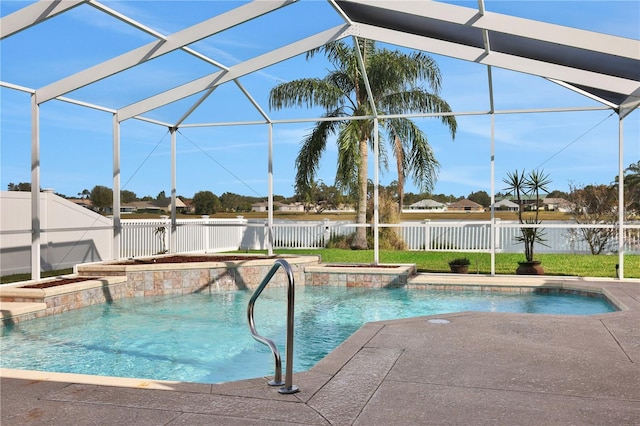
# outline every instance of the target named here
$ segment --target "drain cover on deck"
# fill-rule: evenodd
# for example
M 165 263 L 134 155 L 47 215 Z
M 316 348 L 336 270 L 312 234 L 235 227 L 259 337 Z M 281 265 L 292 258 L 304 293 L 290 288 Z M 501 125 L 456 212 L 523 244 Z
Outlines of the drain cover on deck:
M 450 323 L 450 321 L 445 319 L 429 319 L 428 322 L 434 324 L 446 324 Z

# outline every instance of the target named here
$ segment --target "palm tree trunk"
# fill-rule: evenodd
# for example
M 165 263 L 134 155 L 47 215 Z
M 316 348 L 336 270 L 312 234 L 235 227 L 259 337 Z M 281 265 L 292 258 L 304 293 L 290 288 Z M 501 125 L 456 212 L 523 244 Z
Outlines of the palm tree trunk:
M 401 140 L 396 136 L 394 146 L 396 159 L 397 173 L 398 178 L 397 182 L 399 202 L 399 212 L 402 213 L 404 194 L 404 166 L 403 168 L 404 160 L 404 154 L 402 148 Z
M 358 179 L 359 193 L 358 208 L 356 220 L 356 224 L 366 224 L 367 191 L 368 159 L 368 149 L 367 140 L 366 139 L 359 141 L 360 155 L 360 163 L 358 169 Z M 360 249 L 364 250 L 368 249 L 368 245 L 366 235 L 366 227 L 356 227 L 356 235 L 352 243 L 352 249 Z

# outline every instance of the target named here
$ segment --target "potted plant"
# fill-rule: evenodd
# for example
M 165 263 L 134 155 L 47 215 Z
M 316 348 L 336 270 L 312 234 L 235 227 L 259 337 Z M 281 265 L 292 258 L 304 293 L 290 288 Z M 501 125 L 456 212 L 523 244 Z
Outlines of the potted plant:
M 516 168 L 515 172 L 508 172 L 506 178 L 502 180 L 508 185 L 505 190 L 510 192 L 517 198 L 518 210 L 518 220 L 521 225 L 538 225 L 542 222 L 539 219 L 539 212 L 541 205 L 540 192 L 548 193 L 548 186 L 551 182 L 548 175 L 542 171 L 534 170 L 526 175 L 524 170 L 520 172 Z M 516 270 L 516 274 L 533 275 L 543 275 L 544 271 L 540 264 L 541 262 L 534 259 L 534 247 L 536 242 L 546 246 L 544 237 L 544 230 L 538 227 L 520 227 L 520 235 L 516 236 L 516 241 L 524 243 L 525 262 L 518 262 L 519 266 Z M 522 196 L 531 196 L 535 197 L 534 215 L 525 219 L 523 213 L 524 209 Z
M 451 272 L 456 273 L 468 273 L 468 269 L 470 264 L 470 260 L 465 257 L 461 257 L 463 258 L 457 258 L 450 261 L 448 263 L 450 267 Z

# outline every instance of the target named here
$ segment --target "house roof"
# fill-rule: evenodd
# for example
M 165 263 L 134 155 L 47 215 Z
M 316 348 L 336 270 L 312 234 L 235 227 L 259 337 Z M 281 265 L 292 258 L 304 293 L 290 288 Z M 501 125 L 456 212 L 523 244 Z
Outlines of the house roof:
M 543 204 L 550 205 L 555 205 L 563 207 L 569 207 L 573 205 L 571 202 L 563 198 L 546 198 L 543 200 Z
M 421 200 L 417 202 L 410 205 L 410 207 L 431 207 L 435 208 L 444 206 L 444 204 L 431 199 L 424 199 L 426 200 Z
M 458 208 L 464 208 L 468 207 L 475 208 L 483 208 L 483 206 L 482 205 L 467 199 L 463 199 L 457 201 L 450 204 L 449 205 L 450 209 L 451 207 Z
M 165 199 L 157 200 L 152 202 L 156 207 L 165 208 L 170 207 L 171 205 L 171 198 L 163 198 Z M 186 207 L 185 203 L 178 197 L 176 197 L 176 201 L 175 203 L 177 208 L 182 208 Z
M 518 204 L 515 203 L 507 199 L 504 199 L 499 201 L 494 204 L 494 207 L 502 207 L 513 208 L 517 208 L 519 207 Z

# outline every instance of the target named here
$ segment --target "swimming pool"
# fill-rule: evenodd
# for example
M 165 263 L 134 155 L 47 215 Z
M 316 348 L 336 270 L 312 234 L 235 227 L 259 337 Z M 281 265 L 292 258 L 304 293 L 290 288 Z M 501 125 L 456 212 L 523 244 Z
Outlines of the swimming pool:
M 127 299 L 16 324 L 2 330 L 0 366 L 10 368 L 77 373 L 96 375 L 207 383 L 213 383 L 273 375 L 273 359 L 269 349 L 252 338 L 246 322 L 246 309 L 251 293 L 247 291 L 234 291 Z M 366 322 L 465 311 L 490 311 L 584 315 L 615 311 L 605 299 L 564 294 L 519 294 L 424 291 L 403 289 L 372 289 L 333 287 L 298 287 L 296 291 L 296 310 L 294 371 L 308 370 Z M 286 308 L 286 288 L 272 288 L 264 291 L 255 307 L 255 322 L 259 333 L 276 341 L 284 355 Z

